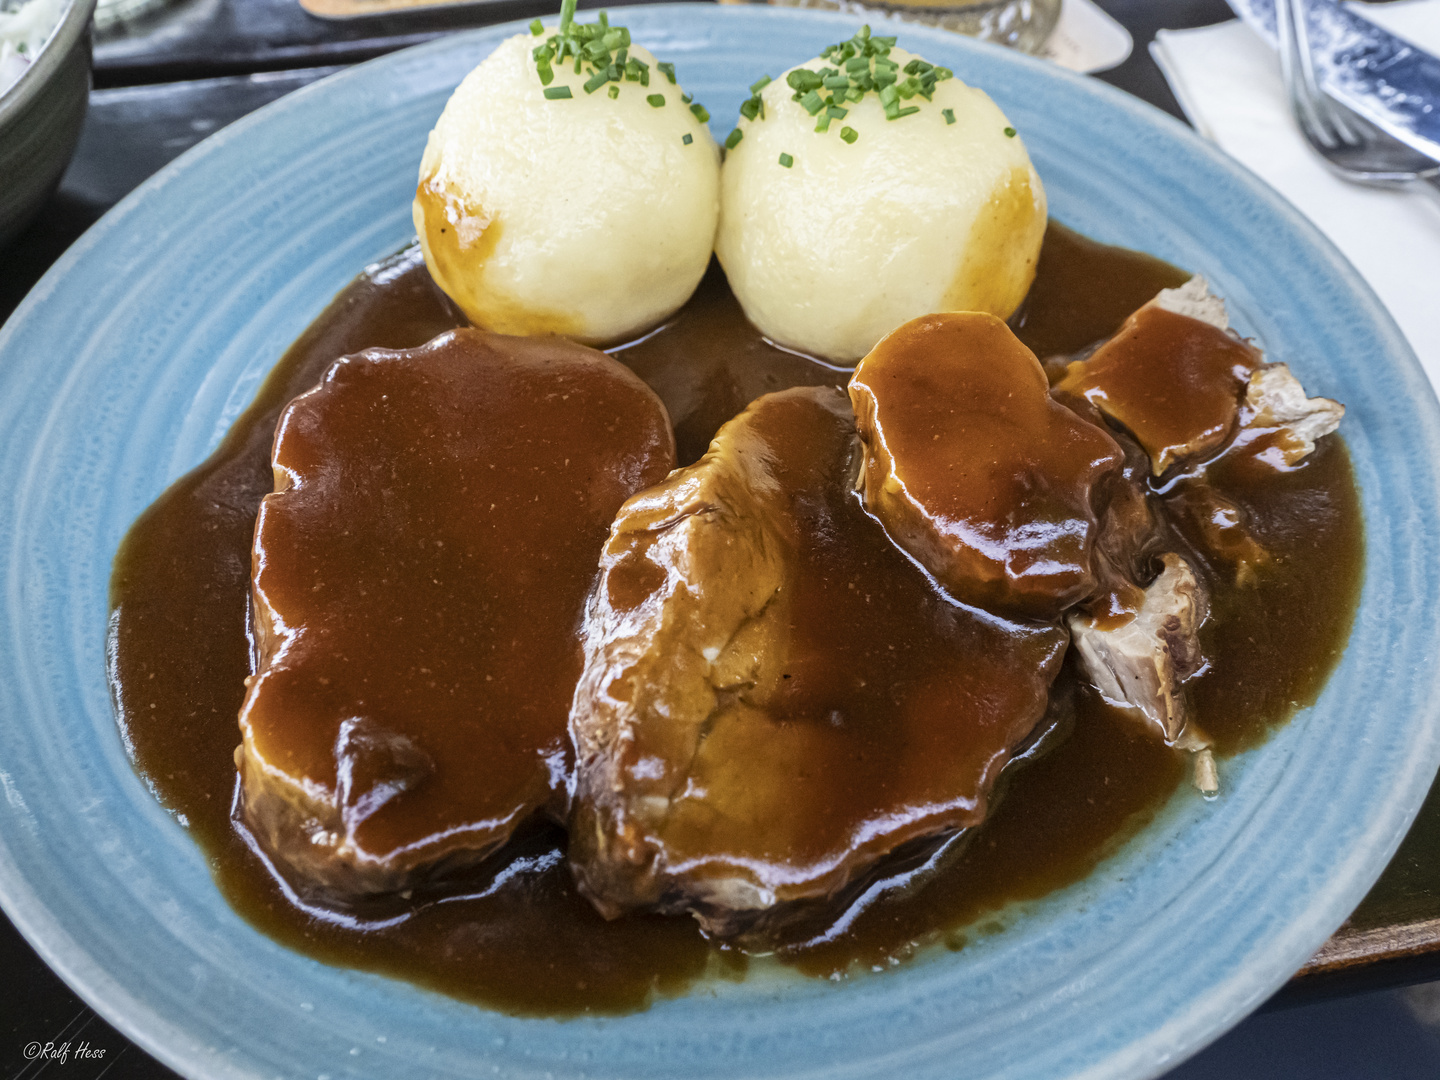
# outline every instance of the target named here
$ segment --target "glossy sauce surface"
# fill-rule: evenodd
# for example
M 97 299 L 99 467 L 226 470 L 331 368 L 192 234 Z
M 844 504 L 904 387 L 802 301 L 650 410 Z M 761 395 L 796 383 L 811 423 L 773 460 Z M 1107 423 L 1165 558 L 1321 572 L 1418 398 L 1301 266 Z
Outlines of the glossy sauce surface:
M 674 465 L 672 434 L 660 400 L 622 364 L 564 339 L 515 339 L 464 328 L 410 351 L 371 350 L 336 362 L 317 387 L 293 401 L 281 416 L 273 454 L 277 491 L 262 502 L 256 529 L 254 607 L 260 663 L 240 715 L 246 822 L 303 883 L 346 893 L 399 889 L 440 860 L 475 861 L 506 840 L 516 825 L 549 803 L 560 813 L 570 763 L 566 720 L 580 659 L 574 636 L 610 523 L 626 497 L 661 480 Z
M 416 896 L 403 913 L 376 911 L 343 921 L 295 906 L 237 835 L 230 820 L 238 713 L 249 668 L 246 620 L 251 535 L 260 499 L 271 490 L 270 446 L 280 410 L 340 356 L 368 347 L 413 348 L 461 322 L 412 253 L 366 272 L 297 341 L 211 459 L 172 486 L 138 519 L 118 553 L 112 583 L 112 648 L 119 721 L 138 768 L 212 859 L 221 888 L 238 911 L 273 937 L 322 960 L 387 973 L 502 1010 L 539 1016 L 641 1008 L 654 993 L 678 993 L 706 972 L 733 977 L 744 971 L 744 956 L 708 945 L 689 918 L 629 917 L 606 923 L 577 892 L 563 861 L 564 833 L 543 825 L 508 845 L 459 896 Z M 968 937 L 1001 928 L 1005 905 L 1042 895 L 1082 877 L 1153 816 L 1182 780 L 1185 764 L 1133 721 L 1110 710 L 1064 672 L 1053 703 L 1069 736 L 1011 776 L 997 810 L 963 850 L 942 853 L 929 867 L 898 866 L 891 891 L 869 905 L 839 934 L 828 924 L 798 932 L 780 958 L 809 974 L 824 975 L 882 967 L 932 942 L 958 949 Z M 1250 508 L 1250 525 L 1273 559 L 1255 587 L 1239 589 L 1228 572 L 1212 574 L 1213 618 L 1203 632 L 1210 668 L 1189 684 L 1199 720 L 1224 751 L 1250 745 L 1318 693 L 1348 636 L 1360 582 L 1363 535 L 1352 474 L 1343 442 L 1327 437 L 1303 466 L 1276 479 L 1240 470 L 1217 477 L 1226 498 Z M 714 270 L 672 324 L 618 354 L 661 394 L 675 422 L 681 462 L 697 458 L 715 429 L 763 392 L 791 385 L 842 385 L 849 375 L 768 345 L 746 323 Z M 1042 357 L 1076 351 L 1113 332 L 1140 303 L 1189 276 L 1144 255 L 1105 248 L 1052 224 L 1031 295 L 1014 321 L 1020 338 Z
M 1120 473 L 1123 452 L 1107 431 L 1053 400 L 1042 365 L 1000 320 L 978 313 L 948 313 L 914 319 L 887 336 L 859 365 L 849 388 L 860 435 L 865 444 L 865 502 L 899 543 L 958 597 L 988 609 L 1052 618 L 1096 590 L 1092 558 L 1103 486 Z
M 704 459 L 626 505 L 606 546 L 601 590 L 586 637 L 586 669 L 572 722 L 580 760 L 571 857 L 588 891 L 613 909 L 656 903 L 697 911 L 720 937 L 793 917 L 787 905 L 829 897 L 899 844 L 983 820 L 994 779 L 1046 712 L 1047 694 L 1069 640 L 1054 624 L 1005 619 L 955 604 L 896 547 L 862 506 L 852 483 L 859 446 L 847 398 L 830 388 L 796 388 L 763 397 L 722 428 Z M 606 602 L 617 579 L 652 581 L 648 594 L 623 610 Z
M 1235 429 L 1242 388 L 1261 358 L 1257 351 L 1210 324 L 1156 307 L 1146 307 L 1129 318 L 1121 331 L 1086 360 L 1073 362 L 1055 390 L 1081 397 L 1130 432 L 1151 457 L 1153 470 L 1157 475 L 1182 458 L 1203 456 L 1219 448 Z M 1156 379 L 1156 357 L 1163 357 L 1166 378 Z

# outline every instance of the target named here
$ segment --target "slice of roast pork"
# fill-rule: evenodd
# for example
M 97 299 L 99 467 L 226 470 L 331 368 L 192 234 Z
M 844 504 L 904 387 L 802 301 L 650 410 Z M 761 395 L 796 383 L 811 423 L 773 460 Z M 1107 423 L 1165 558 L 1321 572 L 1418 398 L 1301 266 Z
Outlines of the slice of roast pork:
M 1149 456 L 1155 476 L 1177 466 L 1190 472 L 1173 480 L 1177 506 L 1190 515 L 1209 557 L 1233 567 L 1238 583 L 1251 582 L 1270 557 L 1248 532 L 1242 510 L 1208 484 L 1203 463 L 1221 454 L 1242 453 L 1276 468 L 1293 467 L 1314 450 L 1315 440 L 1337 429 L 1345 408 L 1332 400 L 1309 397 L 1285 364 L 1266 364 L 1260 351 L 1230 330 L 1224 302 L 1212 294 L 1203 278 L 1196 277 L 1177 289 L 1163 291 L 1129 318 L 1118 334 L 1085 359 L 1072 363 L 1054 393 L 1086 416 L 1091 409 L 1135 439 Z M 1137 714 L 1170 745 L 1195 752 L 1195 783 L 1206 793 L 1218 790 L 1218 778 L 1208 739 L 1189 719 L 1182 682 L 1203 665 L 1197 634 L 1205 616 L 1205 596 L 1190 566 L 1178 555 L 1166 554 L 1162 573 L 1149 585 L 1131 618 L 1077 611 L 1067 619 L 1087 674 L 1106 699 Z
M 1169 552 L 1162 557 L 1163 570 L 1145 590 L 1138 609 L 1121 618 L 1074 613 L 1067 620 L 1082 666 L 1101 695 L 1110 705 L 1136 712 L 1167 745 L 1195 754 L 1195 785 L 1208 794 L 1218 791 L 1218 777 L 1209 740 L 1192 721 L 1183 692 L 1183 682 L 1200 670 L 1204 663 L 1197 635 L 1207 613 L 1206 597 L 1190 566 L 1179 556 Z
M 1094 557 L 1101 512 L 1122 470 L 1123 452 L 1108 432 L 1052 399 L 1042 365 L 999 318 L 979 313 L 945 313 L 914 319 L 886 336 L 858 365 L 848 387 L 865 450 L 862 482 L 865 504 L 898 543 L 960 600 L 997 610 L 1050 619 L 1101 590 Z
M 1065 609 L 1084 669 L 1107 701 L 1137 715 L 1170 745 L 1197 751 L 1209 745 L 1188 721 L 1182 683 L 1202 665 L 1197 632 L 1205 614 L 1204 596 L 1190 568 L 1177 555 L 1165 554 L 1159 576 L 1151 569 L 1164 538 L 1146 491 L 1147 455 L 1126 432 L 1107 433 L 1105 415 L 1091 398 L 1072 394 L 1069 408 L 1053 399 L 1039 362 L 1000 321 L 976 314 L 948 314 L 914 320 L 885 338 L 858 366 L 850 388 L 865 449 L 865 503 L 919 562 L 956 593 L 1052 613 Z M 1200 779 L 1211 786 L 1213 767 L 1208 756 Z M 1183 315 L 1164 315 L 1219 333 Z
M 1006 619 L 954 603 L 889 540 L 853 491 L 861 453 L 849 404 L 838 390 L 806 388 L 766 395 L 721 429 L 704 458 L 628 501 L 614 522 L 584 626 L 584 667 L 569 719 L 577 757 L 569 858 L 582 891 L 610 918 L 631 911 L 691 912 L 715 935 L 762 934 L 804 908 L 834 896 L 902 844 L 977 824 L 985 817 L 994 779 L 1039 723 L 1068 638 L 1058 625 Z
M 293 401 L 280 419 L 273 451 L 276 490 L 261 504 L 253 550 L 253 624 L 259 662 L 241 711 L 242 820 L 284 875 L 302 892 L 343 900 L 402 890 L 483 859 L 538 810 L 563 816 L 569 745 L 565 722 L 581 663 L 575 632 L 613 515 L 628 496 L 662 479 L 675 463 L 673 439 L 664 407 L 635 375 L 603 354 L 560 339 L 513 339 L 466 329 L 406 352 L 371 350 L 339 360 L 316 388 Z
M 1054 389 L 1062 401 L 1068 394 L 1084 400 L 1109 420 L 1128 431 L 1148 453 L 1156 476 L 1176 465 L 1197 464 L 1229 443 L 1272 432 L 1286 465 L 1293 465 L 1314 449 L 1314 440 L 1337 429 L 1345 408 L 1326 398 L 1308 398 L 1285 364 L 1266 364 L 1260 351 L 1231 330 L 1223 301 L 1211 293 L 1204 278 L 1196 277 L 1176 289 L 1162 291 L 1127 320 L 1118 333 L 1083 360 L 1072 362 Z

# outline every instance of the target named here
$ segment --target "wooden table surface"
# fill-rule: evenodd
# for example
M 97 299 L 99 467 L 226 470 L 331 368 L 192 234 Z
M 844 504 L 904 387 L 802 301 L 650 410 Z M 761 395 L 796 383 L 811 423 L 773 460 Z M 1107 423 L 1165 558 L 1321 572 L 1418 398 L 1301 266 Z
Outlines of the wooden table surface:
M 59 189 L 30 226 L 0 252 L 0 322 L 7 317 L 46 268 L 94 221 L 132 188 L 201 138 L 267 102 L 351 64 L 458 29 L 549 13 L 556 5 L 532 0 L 492 0 L 341 21 L 318 19 L 303 11 L 297 0 L 182 0 L 152 18 L 96 37 L 94 92 L 79 150 Z M 1370 989 L 1440 979 L 1440 790 L 1433 789 L 1419 817 L 1385 874 L 1345 925 L 1266 1007 L 1276 1008 Z M 174 1075 L 112 1029 L 69 991 L 9 925 L 0 921 L 0 1078 L 31 1079 L 40 1069 L 23 1059 L 22 1046 L 31 1039 L 69 1038 L 107 1048 L 104 1058 L 67 1063 L 63 1073 L 70 1080 L 143 1080 Z M 1136 49 L 1123 65 L 1098 77 L 1184 119 L 1146 47 L 1156 30 L 1209 25 L 1232 17 L 1224 0 L 1097 0 L 1134 35 Z M 581 8 L 603 6 L 582 0 Z

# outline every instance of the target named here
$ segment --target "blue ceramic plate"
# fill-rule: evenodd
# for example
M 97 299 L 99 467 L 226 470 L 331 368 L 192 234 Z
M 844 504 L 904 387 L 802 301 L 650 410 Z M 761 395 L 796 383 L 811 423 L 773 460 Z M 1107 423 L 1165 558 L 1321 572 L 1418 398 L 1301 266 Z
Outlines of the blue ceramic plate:
M 1025 136 L 1058 218 L 1085 232 L 1208 273 L 1241 327 L 1298 370 L 1308 388 L 1348 403 L 1345 432 L 1363 491 L 1368 531 L 1367 582 L 1351 643 L 1321 699 L 1257 750 L 1224 766 L 1225 794 L 1210 805 L 1182 791 L 1153 826 L 1083 882 L 1025 910 L 1002 935 L 839 984 L 773 974 L 699 989 L 631 1016 L 563 1022 L 509 1018 L 376 976 L 326 966 L 279 946 L 236 917 L 216 890 L 200 852 L 132 771 L 112 719 L 104 672 L 108 572 L 128 524 L 169 483 L 208 454 L 285 348 L 359 269 L 410 239 L 409 205 L 424 139 L 453 85 L 516 26 L 462 35 L 373 62 L 293 94 L 207 140 L 128 197 L 56 264 L 0 334 L 0 901 L 57 971 L 108 1019 L 173 1068 L 195 1077 L 896 1077 L 1154 1076 L 1237 1021 L 1282 983 L 1338 926 L 1390 858 L 1438 766 L 1437 401 L 1398 330 L 1349 265 L 1277 195 L 1166 116 L 1105 86 L 1016 55 L 936 32 L 902 26 L 902 42 L 990 92 Z M 676 62 L 684 84 L 712 109 L 721 136 L 757 74 L 777 72 L 856 30 L 849 18 L 775 9 L 661 5 L 624 12 L 637 40 Z

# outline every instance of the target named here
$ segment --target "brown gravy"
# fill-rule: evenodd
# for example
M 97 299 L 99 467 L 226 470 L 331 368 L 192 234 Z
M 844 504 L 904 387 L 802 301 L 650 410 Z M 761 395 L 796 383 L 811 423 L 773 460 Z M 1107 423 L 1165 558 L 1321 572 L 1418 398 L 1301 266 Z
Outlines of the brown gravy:
M 856 424 L 865 447 L 864 501 L 898 544 L 929 569 L 951 594 L 993 612 L 1019 612 L 1050 619 L 1097 591 L 1093 554 L 1099 523 L 1095 509 L 1105 485 L 1119 475 L 1124 453 L 1104 428 L 1088 421 L 1053 398 L 1042 365 L 999 319 L 982 313 L 933 314 L 910 322 L 890 334 L 861 361 L 849 386 Z
M 863 507 L 852 482 L 858 450 L 851 402 L 834 388 L 798 387 L 760 398 L 722 428 L 710 453 L 622 509 L 600 561 L 602 579 L 585 633 L 587 661 L 571 719 L 579 761 L 570 830 L 570 864 L 584 890 L 613 914 L 663 904 L 671 911 L 691 910 L 717 938 L 753 933 L 762 948 L 769 931 L 853 883 L 899 845 L 983 820 L 995 777 L 1047 712 L 1049 688 L 1063 661 L 1069 638 L 1056 624 L 1003 618 L 956 605 L 896 546 Z M 626 599 L 643 590 L 639 603 L 615 604 L 616 583 Z
M 239 837 L 230 820 L 238 713 L 249 668 L 246 616 L 252 534 L 258 502 L 273 488 L 269 454 L 279 411 L 340 356 L 368 347 L 411 348 L 462 322 L 411 250 L 372 268 L 346 288 L 285 355 L 211 458 L 170 487 L 135 523 L 117 554 L 112 581 L 111 666 L 118 721 L 139 771 L 209 856 L 221 888 L 236 911 L 277 940 L 324 961 L 389 974 L 506 1012 L 548 1016 L 641 1009 L 654 994 L 678 994 L 704 973 L 743 976 L 746 957 L 705 941 L 689 918 L 629 917 L 607 923 L 578 895 L 564 862 L 564 833 L 537 825 L 506 847 L 461 895 L 416 896 L 406 909 L 338 914 L 297 906 Z M 1039 897 L 1081 878 L 1149 821 L 1183 780 L 1184 763 L 1139 726 L 1105 706 L 1075 678 L 1061 675 L 1055 706 L 1069 737 L 1009 777 L 1002 805 L 965 847 L 868 907 L 833 941 L 799 935 L 777 955 L 807 975 L 843 974 L 885 965 L 936 942 L 959 949 L 968 937 L 1000 928 L 1007 904 Z M 1214 615 L 1203 634 L 1209 669 L 1189 684 L 1198 720 L 1226 754 L 1250 746 L 1316 696 L 1347 640 L 1360 585 L 1364 530 L 1344 442 L 1326 438 L 1302 467 L 1277 475 L 1236 467 L 1214 476 L 1227 499 L 1248 511 L 1251 530 L 1272 558 L 1257 586 L 1241 590 L 1190 550 L 1211 585 Z M 695 461 L 716 429 L 761 393 L 793 385 L 843 385 L 849 373 L 770 346 L 748 324 L 714 268 L 695 296 L 671 323 L 615 354 L 661 394 L 675 424 L 680 463 Z M 1150 257 L 1099 245 L 1052 223 L 1031 294 L 1014 322 L 1019 336 L 1042 357 L 1078 350 L 1115 331 L 1135 307 L 1188 275 Z
M 412 351 L 368 350 L 332 365 L 321 384 L 290 403 L 280 418 L 273 455 L 278 489 L 262 501 L 255 529 L 253 618 L 259 662 L 240 715 L 245 822 L 297 880 L 316 888 L 369 894 L 401 890 L 439 866 L 473 865 L 502 845 L 519 823 L 550 803 L 563 807 L 570 755 L 566 721 L 581 662 L 574 634 L 594 579 L 597 554 L 621 505 L 629 496 L 664 479 L 674 466 L 673 437 L 661 401 L 636 375 L 605 355 L 560 337 L 515 338 L 463 327 Z
M 1115 337 L 1088 359 L 1073 363 L 1055 390 L 1080 396 L 1105 416 L 1123 425 L 1150 456 L 1156 475 L 1163 473 L 1170 464 L 1187 456 L 1200 457 L 1222 445 L 1235 429 L 1240 394 L 1261 357 L 1255 349 L 1234 339 L 1217 327 L 1156 307 L 1136 312 Z M 1150 376 L 1155 355 L 1167 356 L 1169 378 L 1159 381 Z

